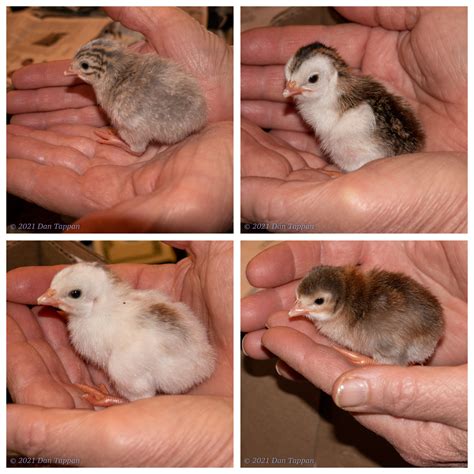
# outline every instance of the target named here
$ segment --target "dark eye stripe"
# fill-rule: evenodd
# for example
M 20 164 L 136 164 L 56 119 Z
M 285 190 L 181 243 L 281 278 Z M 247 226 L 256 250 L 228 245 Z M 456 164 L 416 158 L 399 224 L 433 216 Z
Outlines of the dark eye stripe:
M 96 63 L 98 64 L 102 64 L 103 62 L 103 58 L 99 55 L 97 55 L 89 53 L 82 53 L 84 54 L 79 54 L 74 58 L 79 61 L 84 59 L 85 60 L 91 60 Z
M 79 58 L 84 56 L 85 55 L 89 57 L 93 57 L 98 59 L 102 59 L 104 57 L 113 57 L 117 53 L 113 51 L 108 51 L 101 49 L 87 49 L 89 50 L 80 51 L 77 53 L 76 58 Z

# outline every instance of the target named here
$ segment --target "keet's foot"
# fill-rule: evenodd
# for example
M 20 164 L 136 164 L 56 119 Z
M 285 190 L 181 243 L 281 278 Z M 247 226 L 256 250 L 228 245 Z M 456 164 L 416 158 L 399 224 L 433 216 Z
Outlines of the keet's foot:
M 347 350 L 336 346 L 331 346 L 343 355 L 353 363 L 357 365 L 375 365 L 378 363 L 373 359 L 364 355 Z
M 98 129 L 93 132 L 98 136 L 97 142 L 103 144 L 114 146 L 122 149 L 128 153 L 138 157 L 138 156 L 142 156 L 143 152 L 139 153 L 132 151 L 129 145 L 119 137 L 116 131 L 112 129 L 108 128 L 104 128 L 102 129 Z
M 342 176 L 344 173 L 340 171 L 334 170 L 329 170 L 322 168 L 320 168 L 317 170 L 321 172 L 332 178 L 336 178 Z
M 121 404 L 128 403 L 127 399 L 121 397 L 110 395 L 107 389 L 104 384 L 100 384 L 97 388 L 87 385 L 83 384 L 74 384 L 83 392 L 82 398 L 94 406 L 105 407 Z

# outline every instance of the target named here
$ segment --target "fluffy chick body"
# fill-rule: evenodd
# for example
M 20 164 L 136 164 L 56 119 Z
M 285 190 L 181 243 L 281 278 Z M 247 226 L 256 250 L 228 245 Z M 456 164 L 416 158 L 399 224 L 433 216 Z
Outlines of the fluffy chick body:
M 194 78 L 180 68 L 178 64 L 154 54 L 140 54 L 126 50 L 116 41 L 101 39 L 90 42 L 80 48 L 73 60 L 69 70 L 93 87 L 99 104 L 106 112 L 121 139 L 128 144 L 134 153 L 143 153 L 150 142 L 168 145 L 179 142 L 191 134 L 198 131 L 205 125 L 207 118 L 207 108 L 205 99 L 198 83 Z
M 431 357 L 443 333 L 444 327 L 442 309 L 436 297 L 420 284 L 411 278 L 403 274 L 374 269 L 366 273 L 353 266 L 340 267 L 320 266 L 314 268 L 299 284 L 296 291 L 297 303 L 290 312 L 290 316 L 304 315 L 312 321 L 321 333 L 339 344 L 352 350 L 371 357 L 378 362 L 387 364 L 406 365 L 413 363 L 422 363 Z
M 370 161 L 382 158 L 420 151 L 424 144 L 424 131 L 411 109 L 403 99 L 388 92 L 384 86 L 368 76 L 355 75 L 335 50 L 320 43 L 314 43 L 299 49 L 286 65 L 285 70 L 287 85 L 283 95 L 286 97 L 293 96 L 298 110 L 305 121 L 314 129 L 323 150 L 335 164 L 345 171 L 354 171 Z
M 48 296 L 38 300 L 38 304 L 50 304 L 60 308 L 68 314 L 68 329 L 72 345 L 81 356 L 106 371 L 117 391 L 129 400 L 133 400 L 151 397 L 157 392 L 175 394 L 187 392 L 191 387 L 204 381 L 214 372 L 215 354 L 204 327 L 185 303 L 173 302 L 164 294 L 156 290 L 134 290 L 101 264 L 79 263 L 60 271 L 52 281 Z M 81 291 L 81 296 L 75 298 L 73 291 Z

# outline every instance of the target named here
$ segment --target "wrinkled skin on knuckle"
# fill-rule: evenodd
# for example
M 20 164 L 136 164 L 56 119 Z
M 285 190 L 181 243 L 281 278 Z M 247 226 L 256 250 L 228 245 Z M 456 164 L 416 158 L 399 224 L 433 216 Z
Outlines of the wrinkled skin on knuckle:
M 442 466 L 464 464 L 467 459 L 467 433 L 460 430 L 437 423 L 427 422 L 418 422 L 417 428 L 413 436 L 401 436 L 399 440 L 393 444 L 401 456 L 410 464 L 421 467 Z
M 384 406 L 390 407 L 396 413 L 405 413 L 410 407 L 419 402 L 420 398 L 420 393 L 418 387 L 417 381 L 409 376 L 406 376 L 400 379 L 391 381 L 391 382 L 383 386 L 383 400 Z
M 33 457 L 39 457 L 45 453 L 44 449 L 48 442 L 48 429 L 43 420 L 38 419 L 19 427 L 17 435 L 22 441 L 22 444 L 28 448 L 22 454 Z

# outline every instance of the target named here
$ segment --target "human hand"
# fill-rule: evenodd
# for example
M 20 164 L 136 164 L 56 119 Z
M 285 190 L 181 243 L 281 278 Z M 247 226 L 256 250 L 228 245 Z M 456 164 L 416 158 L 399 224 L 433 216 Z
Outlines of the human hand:
M 259 222 L 298 222 L 318 225 L 313 231 L 377 231 L 400 232 L 399 227 L 405 231 L 432 231 L 429 224 L 412 224 L 406 229 L 407 219 L 397 220 L 395 211 L 375 214 L 373 197 L 384 197 L 370 191 L 374 183 L 364 176 L 365 167 L 360 170 L 366 188 L 350 183 L 345 202 L 337 208 L 336 214 L 343 212 L 351 216 L 362 212 L 368 203 L 368 215 L 346 225 L 336 222 L 329 225 L 320 207 L 333 206 L 328 197 L 321 203 L 319 193 L 309 194 L 310 187 L 317 187 L 326 177 L 316 170 L 324 166 L 314 136 L 296 112 L 281 95 L 284 85 L 284 64 L 300 46 L 319 40 L 337 48 L 350 66 L 389 84 L 390 88 L 410 102 L 423 124 L 427 135 L 426 151 L 449 158 L 447 167 L 454 161 L 463 166 L 467 147 L 467 26 L 465 9 L 407 8 L 339 8 L 340 13 L 356 23 L 333 26 L 299 26 L 280 28 L 263 28 L 245 32 L 242 36 L 242 116 L 260 127 L 272 129 L 266 145 L 259 147 L 254 141 L 258 132 L 244 129 L 242 150 L 243 172 L 242 195 L 244 219 Z M 465 229 L 466 212 L 462 209 L 456 222 L 433 226 L 436 231 L 454 232 Z M 286 172 L 285 176 L 275 176 L 274 167 L 259 155 L 268 155 L 268 148 L 275 148 L 285 159 L 280 158 L 280 173 Z M 287 202 L 298 201 L 297 211 L 281 212 L 281 200 Z M 429 181 L 436 178 L 437 166 L 431 173 L 431 165 L 426 164 L 421 175 Z M 462 179 L 457 176 L 455 189 L 465 188 L 465 170 Z M 444 203 L 436 204 L 427 220 L 436 219 L 436 212 Z M 415 205 L 414 201 L 406 211 L 414 222 Z M 426 154 L 418 154 L 410 159 L 420 158 L 424 164 L 427 159 Z M 461 201 L 465 197 L 463 189 L 454 199 Z M 388 172 L 393 170 L 378 168 L 377 175 Z M 453 152 L 465 152 L 459 156 Z
M 217 232 L 227 230 L 232 224 L 232 125 L 223 120 L 232 120 L 232 53 L 222 40 L 208 32 L 181 10 L 170 8 L 145 9 L 125 8 L 108 8 L 108 13 L 128 27 L 142 31 L 149 40 L 134 47 L 143 52 L 155 51 L 180 63 L 200 81 L 208 103 L 210 124 L 204 130 L 171 147 L 150 146 L 139 159 L 117 148 L 97 143 L 93 128 L 105 126 L 108 120 L 98 107 L 91 87 L 63 74 L 69 61 L 61 61 L 24 67 L 13 75 L 13 84 L 18 89 L 8 94 L 8 112 L 14 114 L 8 129 L 8 188 L 10 192 L 59 213 L 82 218 L 79 222 L 81 232 L 113 231 L 118 232 Z M 190 42 L 185 50 L 182 41 L 184 31 Z
M 243 351 L 253 358 L 266 359 L 272 354 L 280 358 L 276 368 L 283 375 L 289 377 L 296 371 L 333 397 L 338 405 L 352 412 L 360 412 L 355 416 L 360 423 L 384 437 L 410 462 L 419 465 L 450 463 L 464 463 L 466 459 L 466 368 L 462 365 L 467 363 L 467 273 L 466 264 L 467 250 L 464 242 L 288 242 L 269 248 L 253 259 L 247 267 L 247 276 L 251 285 L 265 289 L 242 300 L 242 330 L 248 332 L 243 341 Z M 320 334 L 309 320 L 290 320 L 287 313 L 294 300 L 294 293 L 299 280 L 316 264 L 339 265 L 353 263 L 369 268 L 376 266 L 405 273 L 426 286 L 438 297 L 444 309 L 445 333 L 428 367 L 369 366 L 361 368 L 334 348 L 334 344 Z M 350 378 L 367 380 L 368 400 L 349 407 L 340 387 Z
M 242 154 L 242 181 L 241 185 L 242 219 L 247 222 L 266 223 L 271 230 L 290 232 L 288 224 L 300 225 L 303 232 L 447 232 L 467 232 L 467 169 L 466 154 L 457 152 L 442 152 L 420 153 L 373 161 L 356 171 L 344 174 L 334 179 L 325 174 L 323 170 L 336 169 L 317 155 L 294 147 L 275 135 L 264 132 L 256 125 L 243 119 L 241 132 Z
M 172 297 L 187 302 L 207 326 L 211 341 L 217 352 L 217 367 L 211 378 L 187 394 L 178 396 L 163 395 L 98 411 L 74 409 L 90 407 L 80 396 L 72 384 L 79 382 L 95 385 L 108 382 L 106 375 L 80 359 L 70 345 L 64 322 L 54 317 L 37 317 L 39 308 L 35 306 L 36 299 L 48 286 L 52 278 L 61 267 L 28 267 L 15 270 L 8 274 L 8 319 L 7 335 L 8 347 L 7 370 L 8 388 L 16 404 L 8 406 L 8 449 L 30 456 L 80 459 L 80 466 L 125 466 L 232 465 L 232 247 L 226 243 L 180 243 L 172 244 L 188 251 L 190 256 L 175 265 L 114 265 L 114 271 L 137 288 L 158 288 Z

